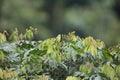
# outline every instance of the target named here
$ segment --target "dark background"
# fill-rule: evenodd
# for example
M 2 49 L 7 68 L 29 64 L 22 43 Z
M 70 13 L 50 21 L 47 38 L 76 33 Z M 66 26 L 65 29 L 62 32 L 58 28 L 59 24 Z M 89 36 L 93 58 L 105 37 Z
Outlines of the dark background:
M 93 36 L 95 38 L 105 41 L 106 44 L 108 45 L 112 45 L 116 44 L 120 42 L 120 0 L 0 0 L 0 31 L 7 30 L 10 32 L 14 30 L 16 28 L 18 28 L 19 31 L 24 33 L 26 28 L 29 28 L 30 26 L 34 27 L 38 29 L 38 32 L 36 36 L 35 37 L 36 40 L 44 39 L 57 36 L 59 34 L 65 34 L 69 32 L 76 31 L 76 34 L 80 36 L 81 37 Z

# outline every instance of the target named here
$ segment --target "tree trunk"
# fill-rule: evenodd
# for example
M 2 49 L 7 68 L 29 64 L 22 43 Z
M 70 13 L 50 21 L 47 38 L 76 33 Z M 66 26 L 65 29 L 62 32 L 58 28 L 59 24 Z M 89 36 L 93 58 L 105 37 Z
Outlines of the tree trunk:
M 2 11 L 3 1 L 5 0 L 0 0 L 0 32 L 2 29 L 2 24 L 1 26 L 2 16 Z
M 53 33 L 57 34 L 62 32 L 63 23 L 64 17 L 64 11 L 65 9 L 64 4 L 64 0 L 47 0 L 45 6 L 47 6 L 45 9 L 48 14 L 49 18 L 47 24 L 48 28 L 52 31 L 53 31 Z
M 3 0 L 0 0 L 0 20 L 1 22 L 2 12 Z

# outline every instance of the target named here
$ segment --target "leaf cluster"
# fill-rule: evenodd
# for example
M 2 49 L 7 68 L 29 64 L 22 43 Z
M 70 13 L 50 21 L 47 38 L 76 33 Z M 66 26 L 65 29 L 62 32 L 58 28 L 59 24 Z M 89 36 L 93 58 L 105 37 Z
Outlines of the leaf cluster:
M 26 30 L 26 39 L 18 39 L 14 42 L 9 42 L 5 39 L 1 38 L 0 49 L 0 79 L 3 80 L 119 80 L 120 78 L 120 47 L 119 45 L 111 47 L 112 48 L 106 48 L 104 42 L 99 40 L 96 40 L 91 37 L 81 38 L 78 36 L 76 36 L 74 32 L 69 33 L 66 35 L 59 35 L 55 38 L 45 39 L 47 40 L 41 41 L 32 41 L 33 33 L 31 29 L 30 30 Z M 17 29 L 16 31 L 12 33 L 16 34 L 18 36 Z M 3 36 L 3 35 L 1 32 L 0 37 L 4 37 Z

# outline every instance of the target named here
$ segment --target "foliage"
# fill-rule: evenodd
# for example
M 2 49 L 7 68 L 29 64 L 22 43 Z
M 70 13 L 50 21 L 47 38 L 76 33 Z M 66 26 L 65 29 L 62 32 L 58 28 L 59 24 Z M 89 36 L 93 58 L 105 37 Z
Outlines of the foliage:
M 59 35 L 55 38 L 45 39 L 47 40 L 41 41 L 34 41 L 32 40 L 34 33 L 34 29 L 30 28 L 31 29 L 27 29 L 25 34 L 23 34 L 23 38 L 19 37 L 20 34 L 18 33 L 17 29 L 10 35 L 9 36 L 11 37 L 6 37 L 4 33 L 1 33 L 0 37 L 4 37 L 0 39 L 1 43 L 0 44 L 0 79 L 3 80 L 119 80 L 120 78 L 120 46 L 118 45 L 107 49 L 103 41 L 93 39 L 92 37 L 80 38 L 79 36 L 75 36 L 75 32 L 69 33 L 67 34 L 69 35 Z M 16 37 L 14 36 L 17 35 Z

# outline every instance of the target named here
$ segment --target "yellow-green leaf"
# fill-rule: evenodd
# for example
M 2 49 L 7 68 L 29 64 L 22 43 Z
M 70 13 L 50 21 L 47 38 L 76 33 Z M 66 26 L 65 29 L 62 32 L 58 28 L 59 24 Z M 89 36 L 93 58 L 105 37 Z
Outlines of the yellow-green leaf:
M 97 55 L 97 48 L 91 45 L 89 46 L 87 46 L 84 50 L 84 52 L 89 53 L 90 53 L 94 56 Z
M 103 64 L 102 70 L 104 74 L 112 80 L 114 80 L 114 79 L 116 75 L 115 70 L 109 65 L 105 64 L 104 66 Z
M 79 70 L 85 74 L 90 73 L 92 69 L 93 68 L 91 68 L 87 65 L 80 65 L 80 66 Z
M 61 40 L 61 35 L 58 35 L 56 38 L 59 43 Z
M 48 80 L 48 76 L 45 75 L 41 75 L 39 80 Z
M 30 39 L 30 41 L 33 37 L 33 31 L 29 29 L 26 29 L 25 38 Z
M 82 80 L 78 78 L 73 76 L 69 76 L 65 79 L 68 80 Z
M 6 37 L 5 34 L 1 33 L 0 34 L 0 43 L 2 43 L 6 41 Z
M 4 61 L 4 55 L 3 51 L 0 51 L 0 61 L 4 62 L 2 61 Z
M 118 65 L 117 67 L 116 65 L 116 69 L 115 67 L 117 75 L 120 77 L 120 65 Z
M 18 31 L 16 27 L 15 31 L 13 31 L 9 38 L 9 39 L 11 42 L 15 42 L 19 40 Z
M 3 72 L 1 68 L 0 69 L 0 79 L 3 79 Z

